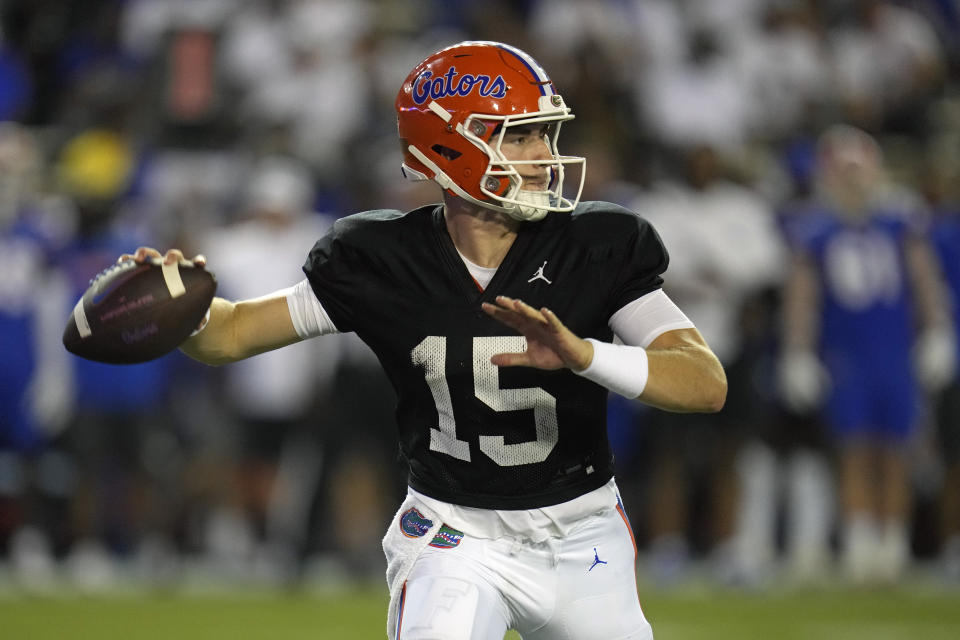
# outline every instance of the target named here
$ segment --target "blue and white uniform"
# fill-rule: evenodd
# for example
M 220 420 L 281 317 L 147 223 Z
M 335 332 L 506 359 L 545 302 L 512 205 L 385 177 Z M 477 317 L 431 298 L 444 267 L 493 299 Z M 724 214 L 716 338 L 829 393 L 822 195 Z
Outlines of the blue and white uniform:
M 916 330 L 913 318 L 913 304 L 903 249 L 910 234 L 917 232 L 906 215 L 899 211 L 876 210 L 859 224 L 847 223 L 828 210 L 816 209 L 807 212 L 789 231 L 793 244 L 813 259 L 821 287 L 821 303 L 819 352 L 832 380 L 832 391 L 825 408 L 827 421 L 841 440 L 865 436 L 905 441 L 912 433 L 917 417 L 919 397 L 910 355 Z

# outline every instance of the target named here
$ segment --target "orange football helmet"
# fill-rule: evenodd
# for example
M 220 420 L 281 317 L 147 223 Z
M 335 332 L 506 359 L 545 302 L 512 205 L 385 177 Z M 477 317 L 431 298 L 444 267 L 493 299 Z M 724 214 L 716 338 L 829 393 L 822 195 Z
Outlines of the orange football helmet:
M 540 220 L 549 212 L 571 211 L 577 204 L 583 187 L 585 158 L 559 155 L 557 141 L 561 123 L 574 117 L 542 67 L 525 52 L 505 44 L 471 40 L 438 51 L 417 65 L 404 81 L 395 101 L 398 119 L 398 132 L 403 148 L 403 174 L 411 180 L 435 180 L 447 191 L 480 206 L 503 212 L 519 220 Z M 545 142 L 552 157 L 542 160 L 507 161 L 500 148 L 509 127 L 546 124 Z M 546 190 L 522 190 L 523 180 L 515 165 L 539 165 L 549 170 L 550 180 Z M 564 197 L 563 186 L 566 166 L 571 164 L 580 165 L 579 187 L 571 198 Z

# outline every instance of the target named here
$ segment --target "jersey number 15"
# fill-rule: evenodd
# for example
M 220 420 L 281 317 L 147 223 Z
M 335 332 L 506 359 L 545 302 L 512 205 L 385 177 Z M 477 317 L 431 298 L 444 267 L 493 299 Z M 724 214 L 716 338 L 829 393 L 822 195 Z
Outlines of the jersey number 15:
M 497 336 L 493 337 L 474 337 L 472 348 L 474 390 L 476 397 L 495 411 L 501 412 L 533 409 L 536 434 L 535 440 L 507 445 L 503 436 L 480 435 L 478 444 L 481 451 L 502 467 L 538 463 L 546 459 L 558 441 L 558 427 L 555 397 L 539 387 L 500 389 L 498 368 L 489 361 L 494 354 L 505 352 L 520 352 L 526 350 L 526 339 L 521 336 Z M 469 462 L 471 458 L 469 441 L 457 439 L 455 417 L 445 370 L 447 338 L 442 336 L 428 336 L 413 349 L 411 355 L 414 364 L 423 368 L 425 377 L 436 406 L 438 417 L 438 427 L 431 428 L 430 449 Z

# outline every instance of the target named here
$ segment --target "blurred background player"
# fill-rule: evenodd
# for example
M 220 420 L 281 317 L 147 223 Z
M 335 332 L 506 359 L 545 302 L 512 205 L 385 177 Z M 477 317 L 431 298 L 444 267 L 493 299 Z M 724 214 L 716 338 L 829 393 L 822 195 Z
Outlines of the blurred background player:
M 75 463 L 62 446 L 53 445 L 67 426 L 73 412 L 73 374 L 70 360 L 59 345 L 63 319 L 70 309 L 65 277 L 52 265 L 52 254 L 62 240 L 64 220 L 43 201 L 44 166 L 41 145 L 31 130 L 13 122 L 0 122 L 0 252 L 7 262 L 0 283 L 0 353 L 4 359 L 0 372 L 0 548 L 10 556 L 14 577 L 27 589 L 48 589 L 55 586 L 55 555 L 62 550 L 69 530 L 64 522 L 73 493 Z
M 164 358 L 137 365 L 118 367 L 71 357 L 75 387 L 74 411 L 63 441 L 77 461 L 75 492 L 68 520 L 65 565 L 71 579 L 82 589 L 112 588 L 120 577 L 120 563 L 138 557 L 143 551 L 150 559 L 143 570 L 157 578 L 163 578 L 174 556 L 174 538 L 182 511 L 182 479 L 178 463 L 181 443 L 170 397 L 174 368 L 184 359 Z M 57 252 L 55 265 L 69 280 L 68 300 L 78 300 L 105 263 L 106 256 L 139 239 L 141 230 L 124 223 L 125 196 L 133 189 L 138 155 L 123 132 L 111 127 L 89 127 L 68 138 L 56 154 L 55 185 L 77 207 L 74 232 Z
M 314 416 L 332 413 L 334 378 L 338 372 L 344 345 L 340 340 L 312 341 L 262 355 L 222 370 L 222 397 L 231 414 L 224 433 L 206 434 L 206 451 L 214 459 L 194 471 L 208 478 L 213 495 L 206 498 L 213 507 L 206 521 L 203 543 L 211 558 L 224 570 L 240 575 L 252 570 L 262 572 L 267 580 L 295 580 L 314 536 L 312 515 L 329 458 L 323 443 L 341 426 L 319 425 Z M 308 166 L 291 157 L 267 156 L 254 163 L 233 222 L 196 243 L 217 266 L 218 290 L 227 297 L 244 299 L 283 287 L 302 273 L 289 257 L 305 254 L 333 223 L 331 217 L 313 211 L 315 194 Z M 362 513 L 365 505 L 359 500 L 355 508 Z M 237 441 L 236 452 L 228 443 Z
M 851 126 L 837 126 L 823 133 L 817 148 L 819 202 L 797 219 L 791 239 L 795 253 L 784 302 L 783 375 L 784 393 L 794 406 L 824 404 L 825 416 L 837 446 L 842 568 L 853 582 L 896 580 L 910 563 L 910 448 L 917 433 L 921 396 L 916 380 L 934 375 L 938 354 L 921 350 L 918 372 L 914 368 L 913 347 L 934 336 L 951 336 L 952 332 L 937 264 L 922 230 L 918 201 L 884 180 L 881 148 L 871 136 Z

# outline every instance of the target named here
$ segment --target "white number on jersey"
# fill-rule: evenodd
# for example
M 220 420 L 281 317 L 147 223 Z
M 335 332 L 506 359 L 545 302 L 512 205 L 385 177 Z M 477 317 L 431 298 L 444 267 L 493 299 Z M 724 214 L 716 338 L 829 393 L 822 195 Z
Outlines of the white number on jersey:
M 518 352 L 526 349 L 526 339 L 520 336 L 503 336 L 499 337 L 474 337 L 473 342 L 473 366 L 475 396 L 495 411 L 501 412 L 533 409 L 536 434 L 535 440 L 507 445 L 503 436 L 479 435 L 479 449 L 502 467 L 537 463 L 545 460 L 557 443 L 559 436 L 555 397 L 539 387 L 512 389 L 502 389 L 499 385 L 499 369 L 489 361 L 492 355 L 502 352 Z M 446 353 L 446 336 L 428 336 L 413 349 L 411 356 L 414 364 L 423 367 L 425 378 L 434 400 L 438 416 L 438 427 L 431 428 L 430 449 L 467 461 L 471 460 L 468 442 L 457 438 L 451 396 L 445 375 Z
M 878 233 L 844 233 L 835 237 L 826 248 L 824 262 L 825 276 L 839 303 L 850 310 L 859 311 L 876 304 L 894 304 L 901 292 L 902 278 L 898 249 L 889 237 Z

